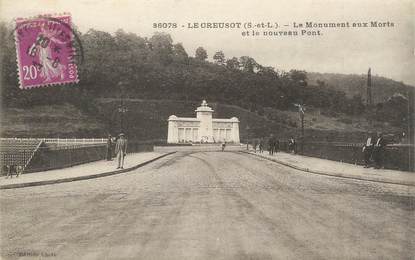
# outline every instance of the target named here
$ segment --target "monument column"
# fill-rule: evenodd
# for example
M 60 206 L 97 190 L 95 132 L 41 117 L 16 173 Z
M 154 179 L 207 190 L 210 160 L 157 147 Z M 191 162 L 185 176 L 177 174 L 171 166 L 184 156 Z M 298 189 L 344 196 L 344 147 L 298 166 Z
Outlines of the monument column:
M 195 110 L 196 112 L 196 116 L 200 121 L 199 135 L 199 139 L 202 140 L 206 142 L 212 143 L 214 139 L 213 136 L 213 132 L 212 115 L 214 111 L 210 108 L 205 100 L 203 100 L 202 104 Z

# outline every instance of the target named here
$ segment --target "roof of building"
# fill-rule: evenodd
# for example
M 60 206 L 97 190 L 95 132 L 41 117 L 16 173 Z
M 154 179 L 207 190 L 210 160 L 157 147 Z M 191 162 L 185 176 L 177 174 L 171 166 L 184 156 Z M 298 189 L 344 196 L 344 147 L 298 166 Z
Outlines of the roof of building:
M 182 117 L 178 117 L 174 115 L 171 115 L 168 120 L 171 121 L 183 121 L 200 122 L 200 119 L 196 118 Z M 194 111 L 199 112 L 213 112 L 212 108 L 209 107 L 207 102 L 205 101 L 207 100 L 203 100 L 201 106 L 200 106 Z M 219 123 L 232 123 L 239 122 L 238 118 L 234 117 L 228 119 L 213 118 L 212 121 L 212 122 Z
M 212 122 L 239 122 L 238 118 L 234 117 L 233 117 L 229 119 L 226 119 L 214 118 L 213 117 Z
M 175 116 L 170 116 L 169 119 L 169 121 L 188 121 L 199 122 L 201 121 L 197 118 L 180 117 Z

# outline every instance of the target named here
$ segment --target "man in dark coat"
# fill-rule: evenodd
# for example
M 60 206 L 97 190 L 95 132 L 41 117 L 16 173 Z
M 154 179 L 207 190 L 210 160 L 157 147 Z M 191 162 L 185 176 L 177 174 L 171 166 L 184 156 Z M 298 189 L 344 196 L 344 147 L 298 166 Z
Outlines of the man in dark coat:
M 257 139 L 254 139 L 253 142 L 253 147 L 255 154 L 257 151 L 258 142 Z
M 294 153 L 292 154 L 296 153 L 296 142 L 294 138 L 292 137 L 291 137 L 288 143 L 288 145 L 290 153 Z
M 370 161 L 372 157 L 373 152 L 376 138 L 374 137 L 373 133 L 368 133 L 367 137 L 366 142 L 363 146 L 362 150 L 364 157 L 365 168 L 371 167 L 370 166 Z
M 121 133 L 116 143 L 115 150 L 116 156 L 117 154 L 118 165 L 117 169 L 123 169 L 124 159 L 125 156 L 127 151 L 127 140 L 124 135 L 125 134 Z
M 222 145 L 221 143 L 221 149 L 223 153 L 226 147 L 226 141 L 223 141 Z
M 274 146 L 273 150 L 275 154 L 278 152 L 279 148 L 279 140 L 275 138 L 274 139 L 273 146 Z
M 375 168 L 379 169 L 384 167 L 384 156 L 385 148 L 387 144 L 385 139 L 384 138 L 382 133 L 378 133 L 378 136 L 375 144 L 374 145 L 374 152 Z
M 263 153 L 264 145 L 264 140 L 262 137 L 259 142 L 259 152 L 262 153 Z
M 107 144 L 107 151 L 106 155 L 107 161 L 111 161 L 113 156 L 112 153 L 112 136 L 110 135 L 108 135 Z
M 274 153 L 274 141 L 275 143 L 273 135 L 271 134 L 270 138 L 268 140 L 268 145 L 269 155 L 273 155 Z

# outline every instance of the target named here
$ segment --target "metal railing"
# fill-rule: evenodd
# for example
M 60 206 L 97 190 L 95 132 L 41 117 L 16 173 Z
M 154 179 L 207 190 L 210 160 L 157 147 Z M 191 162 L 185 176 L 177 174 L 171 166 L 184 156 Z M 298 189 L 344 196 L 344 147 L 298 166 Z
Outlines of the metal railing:
M 28 150 L 22 149 L 16 150 L 0 151 L 0 155 L 3 162 L 3 166 L 9 165 L 16 166 L 20 166 L 32 156 L 33 156 L 24 171 L 24 173 L 36 172 L 75 166 L 81 164 L 105 159 L 107 155 L 107 143 L 102 143 L 83 145 L 79 143 L 73 142 L 73 144 L 63 146 L 49 145 L 45 147 L 39 147 L 33 155 L 33 150 L 33 149 Z M 129 142 L 127 150 L 128 153 L 148 152 L 153 151 L 153 144 L 149 142 Z M 114 143 L 111 149 L 113 158 L 115 156 L 114 151 L 115 144 Z M 5 174 L 6 170 L 4 166 L 1 173 Z
M 20 150 L 11 152 L 9 151 L 0 151 L 0 160 L 2 165 L 4 165 L 25 166 L 26 163 L 30 158 L 33 153 L 33 152 L 32 148 L 31 150 Z
M 296 153 L 308 156 L 354 164 L 359 165 L 364 165 L 364 156 L 362 151 L 363 143 L 328 142 L 304 142 L 302 145 L 300 141 L 297 141 L 294 149 Z M 415 171 L 415 164 L 414 160 L 415 156 L 415 146 L 410 144 L 390 144 L 385 147 L 385 150 L 383 155 L 384 161 L 384 167 L 388 169 L 393 169 L 407 171 Z M 292 152 L 288 145 L 288 141 L 279 141 L 279 150 L 287 152 Z M 268 150 L 268 142 L 265 142 L 264 150 Z M 249 144 L 253 144 L 252 140 Z M 301 147 L 303 147 L 303 151 L 301 151 Z
M 95 161 L 104 159 L 106 156 L 106 145 L 100 144 L 101 145 L 79 146 L 76 145 L 72 146 L 50 147 L 40 147 L 35 154 L 25 171 L 26 173 L 29 172 L 44 171 L 48 170 L 61 168 L 70 167 L 81 164 Z
M 108 142 L 106 138 L 0 138 L 0 141 L 6 141 L 4 142 L 11 141 L 15 143 L 30 141 L 35 141 L 39 142 L 41 141 L 45 143 L 50 143 L 62 145 L 79 144 L 100 144 Z
M 319 143 L 315 142 L 311 143 L 305 142 L 303 145 L 303 150 L 302 154 L 304 155 L 343 162 L 360 165 L 364 165 L 364 158 L 362 150 L 363 146 L 363 143 L 325 143 L 327 142 Z M 392 169 L 408 171 L 414 171 L 414 145 L 407 145 L 391 144 L 386 146 L 383 156 L 384 167 L 388 169 Z M 297 146 L 298 147 L 302 146 L 300 142 Z

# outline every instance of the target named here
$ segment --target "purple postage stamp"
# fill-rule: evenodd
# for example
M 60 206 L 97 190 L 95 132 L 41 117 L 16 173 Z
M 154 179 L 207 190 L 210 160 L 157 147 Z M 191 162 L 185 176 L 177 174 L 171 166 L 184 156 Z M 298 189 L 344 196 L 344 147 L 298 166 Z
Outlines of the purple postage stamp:
M 73 46 L 73 33 L 70 14 L 63 14 L 61 15 L 48 15 L 25 19 L 21 18 L 16 19 L 16 25 L 15 36 L 18 70 L 19 80 L 21 89 L 28 89 L 36 87 L 60 84 L 74 83 L 78 83 L 78 73 L 74 58 L 76 50 Z

